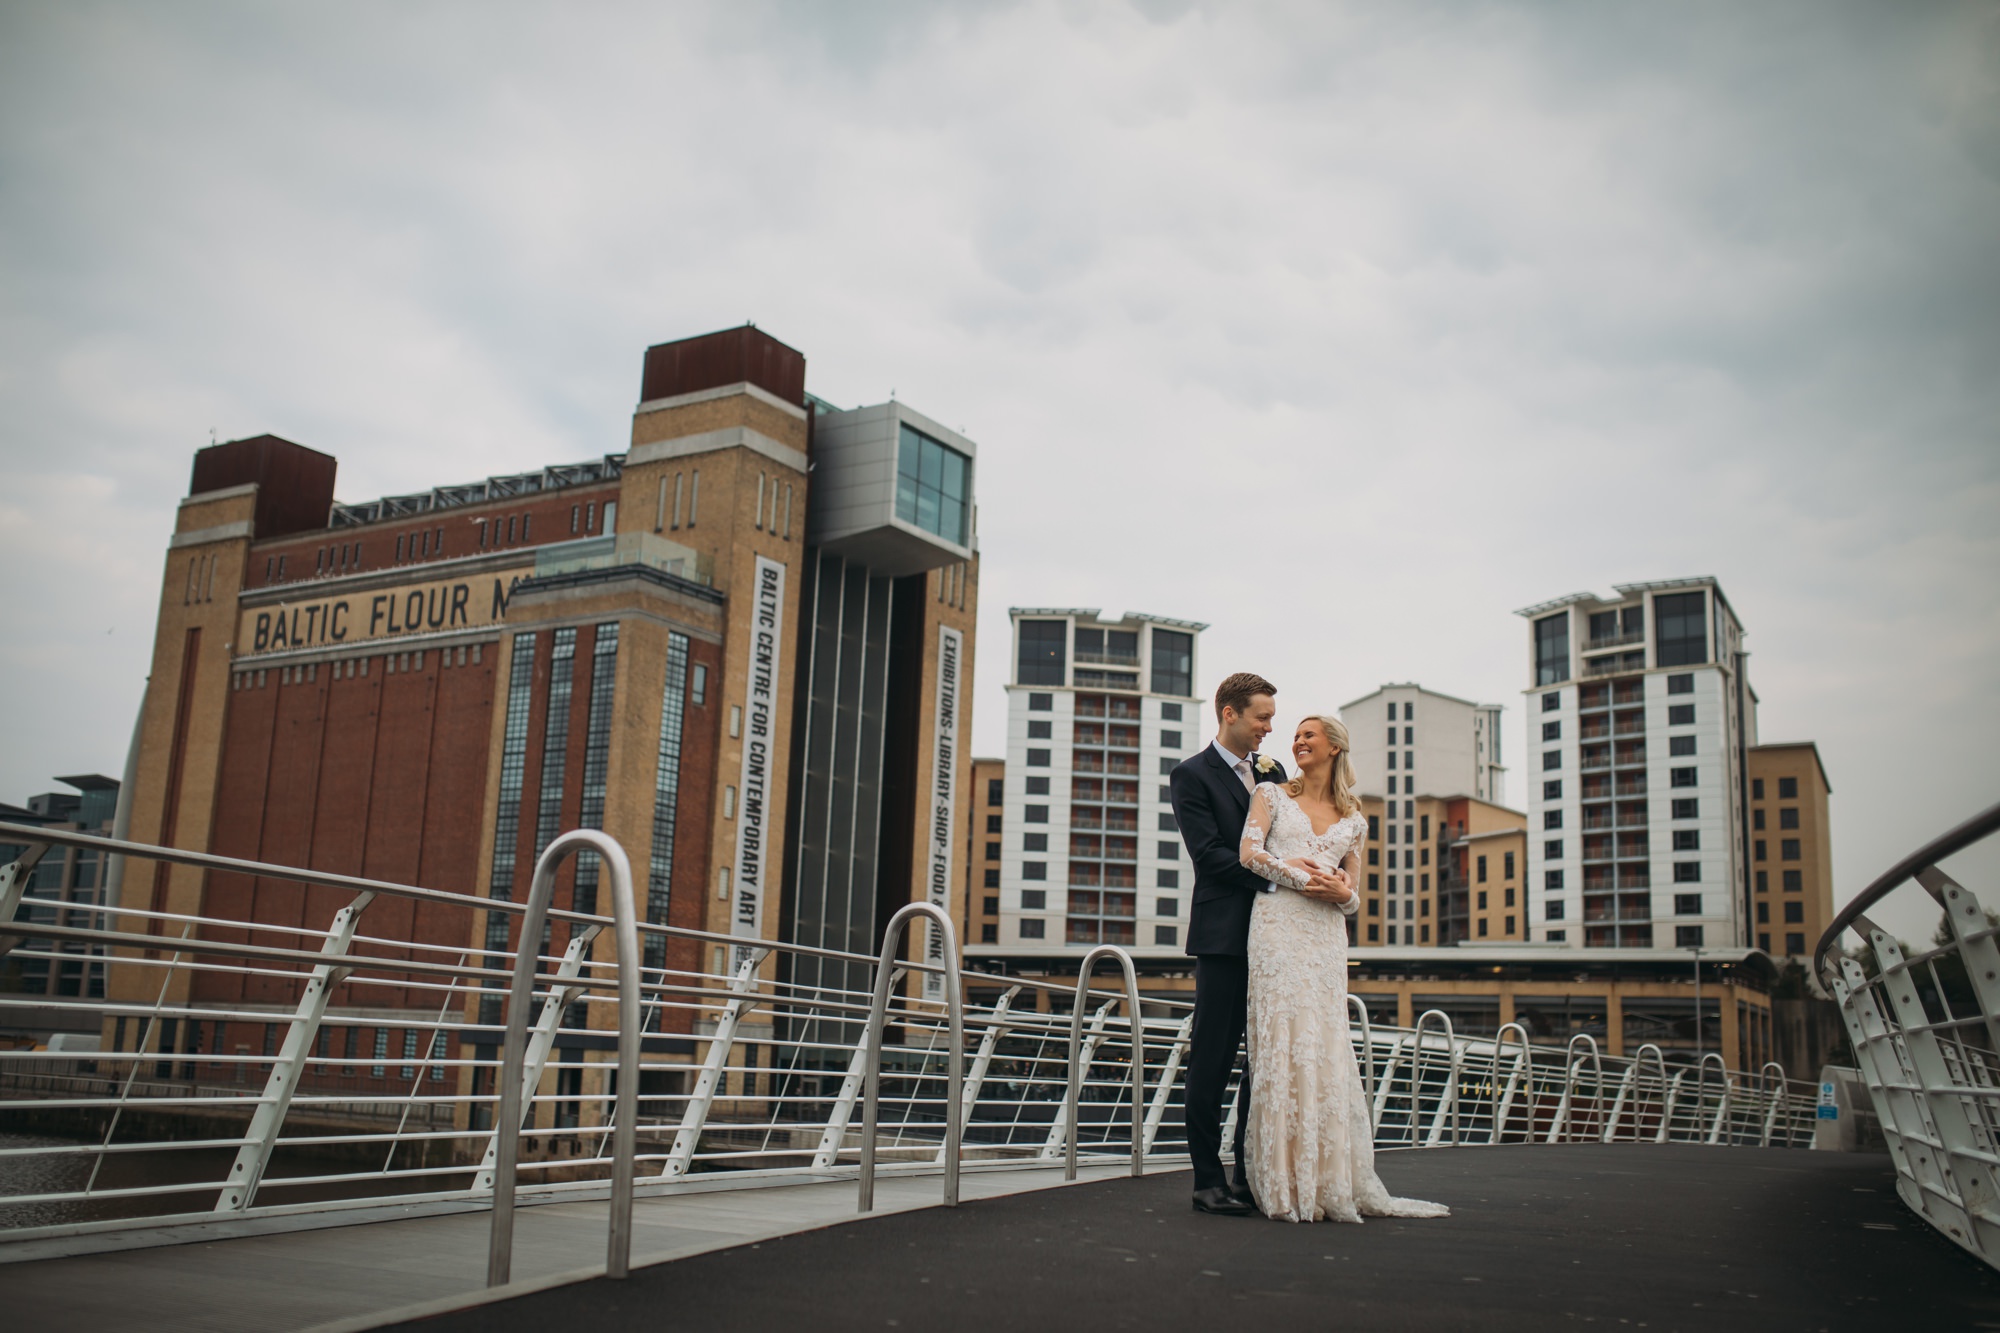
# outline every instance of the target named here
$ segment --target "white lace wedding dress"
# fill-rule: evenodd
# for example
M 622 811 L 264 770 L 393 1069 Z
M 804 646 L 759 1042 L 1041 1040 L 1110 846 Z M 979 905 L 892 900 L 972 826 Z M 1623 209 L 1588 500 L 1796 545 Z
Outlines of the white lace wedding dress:
M 1281 786 L 1267 782 L 1256 787 L 1239 853 L 1245 866 L 1279 886 L 1276 892 L 1259 895 L 1253 908 L 1248 945 L 1248 1054 L 1253 1086 L 1245 1135 L 1249 1184 L 1264 1214 L 1283 1221 L 1361 1221 L 1361 1216 L 1434 1217 L 1449 1215 L 1444 1205 L 1390 1196 L 1376 1172 L 1364 1090 L 1351 1041 L 1347 993 L 1347 917 L 1359 906 L 1358 894 L 1345 909 L 1294 892 L 1309 882 L 1307 873 L 1284 862 L 1304 858 L 1332 871 L 1365 838 L 1366 819 L 1357 812 L 1315 835 L 1308 815 Z

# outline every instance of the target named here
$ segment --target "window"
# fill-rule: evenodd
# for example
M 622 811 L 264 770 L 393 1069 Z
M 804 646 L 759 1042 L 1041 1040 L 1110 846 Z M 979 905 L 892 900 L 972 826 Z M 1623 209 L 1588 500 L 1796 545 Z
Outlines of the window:
M 1379 941 L 1379 936 L 1380 926 L 1371 923 L 1367 928 L 1367 938 L 1370 943 L 1375 943 Z
M 1696 739 L 1695 735 L 1673 736 L 1669 740 L 1669 755 L 1675 757 L 1693 756 L 1696 752 Z
M 1387 753 L 1387 768 L 1391 770 L 1395 769 L 1397 765 L 1397 752 L 1392 750 Z M 1395 780 L 1392 777 L 1391 782 Z
M 1000 887 L 1000 870 L 996 867 L 989 867 L 983 873 L 983 887 L 996 889 Z M 989 912 L 997 909 L 989 906 Z
M 1169 703 L 1163 702 L 1160 706 L 1160 716 L 1162 721 L 1171 721 L 1178 722 L 1183 719 L 1183 705 L 1176 703 Z
M 1560 710 L 1561 691 L 1552 691 L 1541 696 L 1542 711 L 1546 712 Z
M 1046 719 L 1032 720 L 1028 722 L 1027 738 L 1032 739 L 1052 739 L 1052 721 Z
M 1545 870 L 1545 889 L 1549 891 L 1560 891 L 1564 886 L 1563 876 L 1564 872 L 1560 869 Z
M 1783 909 L 1784 921 L 1788 924 L 1802 924 L 1804 919 L 1803 906 L 1803 901 L 1794 899 L 1783 902 Z
M 1701 863 L 1697 861 L 1680 861 L 1673 864 L 1673 878 L 1675 883 L 1689 883 L 1701 881 Z
M 1680 726 L 1691 725 L 1695 723 L 1694 707 L 1691 703 L 1682 705 L 1671 705 L 1668 710 L 1668 726 Z
M 998 860 L 1002 854 L 1002 846 L 998 841 L 986 843 L 985 855 L 987 860 Z
M 993 944 L 998 942 L 998 923 L 987 922 L 982 924 L 980 928 L 980 943 L 985 944 Z
M 1028 697 L 1028 707 L 1030 711 L 1052 711 L 1052 694 L 1041 692 L 1031 692 Z M 1058 638 L 1058 654 L 1060 654 L 1060 642 Z
M 1786 950 L 1788 954 L 1801 955 L 1806 952 L 1805 937 L 1802 932 L 1787 932 L 1785 936 L 1786 942 Z
M 1047 881 L 1047 866 L 1045 862 L 1033 861 L 1024 861 L 1022 867 L 1023 879 L 1029 881 Z
M 1667 691 L 1668 695 L 1683 694 L 1692 694 L 1694 690 L 1694 676 L 1690 673 L 1684 673 L 1667 676 Z
M 1758 870 L 1755 874 L 1755 886 L 1758 893 L 1768 892 L 1768 871 Z
M 1045 923 L 1038 919 L 1024 919 L 1019 922 L 1018 927 L 1020 938 L 1026 940 L 1030 939 L 1039 940 L 1045 937 Z
M 1564 844 L 1562 839 L 1545 840 L 1544 849 L 1544 857 L 1548 860 L 1559 860 L 1564 858 Z
M 1174 925 L 1157 924 L 1154 928 L 1154 942 L 1156 946 L 1175 946 L 1178 941 L 1178 928 Z
M 1046 776 L 1037 776 L 1032 775 L 1024 777 L 1024 790 L 1026 795 L 1050 795 L 1050 779 Z M 1043 765 L 1047 762 L 1044 758 Z
M 1684 594 L 1659 595 L 1654 598 L 1658 666 L 1665 667 L 1705 663 L 1709 660 L 1707 644 L 1707 597 L 1705 592 L 1698 591 Z
M 1163 748 L 1172 750 L 1180 748 L 1182 742 L 1182 733 L 1177 730 L 1161 730 L 1160 735 L 1160 744 Z
M 1778 795 L 1780 800 L 1792 800 L 1798 798 L 1798 787 L 1796 777 L 1780 777 L 1778 781 Z
M 986 830 L 989 834 L 998 834 L 1002 832 L 1003 824 L 1003 816 L 999 814 L 991 814 L 987 815 Z
M 1557 750 L 1545 751 L 1543 758 L 1543 771 L 1559 770 L 1561 766 L 1561 751 Z
M 708 675 L 708 667 L 704 664 L 694 664 L 692 671 L 691 703 L 695 706 L 705 706 Z
M 1781 859 L 1787 861 L 1796 861 L 1801 859 L 1801 840 L 1794 838 L 1781 839 Z
M 1783 870 L 1782 875 L 1782 887 L 1785 892 L 1799 892 L 1803 889 L 1802 872 L 1798 870 Z
M 1403 730 L 1403 745 L 1409 745 L 1414 744 L 1414 728 L 1406 726 Z M 1406 767 L 1407 765 L 1408 756 L 1406 756 Z
M 1684 851 L 1699 851 L 1699 830 L 1675 830 L 1672 834 L 1672 850 L 1677 852 Z
M 1702 896 L 1698 893 L 1674 894 L 1674 910 L 1676 915 L 1700 915 L 1702 908 Z
M 1675 945 L 1680 948 L 1698 948 L 1703 946 L 1704 938 L 1704 928 L 1700 925 L 1676 925 L 1675 930 Z
M 967 507 L 970 490 L 970 459 L 904 423 L 901 427 L 897 488 L 896 517 L 961 547 L 967 544 Z
M 1044 910 L 1046 906 L 1046 891 L 1037 889 L 1024 889 L 1021 894 L 1023 910 Z
M 1538 685 L 1555 684 L 1569 680 L 1569 613 L 1565 610 L 1534 622 L 1534 634 Z
M 1561 740 L 1561 725 L 1559 720 L 1545 723 L 1542 728 L 1542 740 L 1547 743 Z
M 1769 924 L 1769 902 L 1757 902 L 1756 907 L 1756 920 L 1758 924 Z
M 1177 766 L 1178 761 L 1171 756 L 1163 756 L 1160 760 L 1160 775 L 1169 777 Z
M 1695 767 L 1678 767 L 1670 769 L 1670 785 L 1674 787 L 1692 787 L 1698 785 L 1698 773 Z
M 989 806 L 998 806 L 1004 804 L 1004 779 L 988 779 L 986 802 Z
M 1561 900 L 1553 900 L 1545 903 L 1545 920 L 1554 921 L 1565 919 L 1566 903 Z
M 1045 748 L 1031 748 L 1026 751 L 1025 762 L 1028 767 L 1050 767 L 1050 750 Z
M 1756 800 L 1760 800 L 1764 799 L 1764 783 L 1762 778 L 1754 778 L 1751 783 L 1752 787 L 1752 798 Z
M 1487 856 L 1481 855 L 1475 859 L 1475 866 L 1476 882 L 1483 883 L 1488 881 L 1487 862 Z M 1482 892 L 1482 907 L 1484 896 Z
M 1046 852 L 1048 847 L 1048 835 L 1044 833 L 1024 833 L 1023 838 L 1023 850 L 1027 852 Z
M 1167 860 L 1177 859 L 1179 849 L 1179 844 L 1169 841 L 1161 841 L 1156 844 L 1156 854 L 1160 859 Z M 1172 817 L 1168 815 L 1162 815 L 1163 821 Z
M 1697 798 L 1678 798 L 1671 801 L 1671 817 L 1676 820 L 1699 818 L 1699 803 Z
M 1023 620 L 1018 623 L 1018 683 L 1030 685 L 1062 685 L 1066 683 L 1066 622 L 1055 620 Z M 1051 707 L 1051 696 L 1046 694 L 1030 694 L 1030 711 L 1044 711 Z
M 1387 745 L 1394 746 L 1397 742 L 1397 729 L 1393 725 L 1387 728 Z
M 1503 890 L 1503 905 L 1510 907 L 1515 906 L 1515 889 L 1510 887 Z M 1511 932 L 1513 928 L 1510 917 L 1507 929 Z
M 1562 782 L 1558 780 L 1548 780 L 1543 783 L 1543 800 L 1560 800 L 1562 796 Z
M 1503 861 L 1503 879 L 1512 879 L 1516 874 L 1515 852 L 1509 851 L 1504 854 Z
M 1048 805 L 1029 805 L 1023 807 L 1023 817 L 1025 822 L 1045 824 L 1049 822 L 1048 817 Z
M 1781 807 L 1779 811 L 1779 829 L 1795 830 L 1800 827 L 1798 807 Z
M 1171 787 L 1165 784 L 1158 786 L 1158 801 L 1162 804 L 1171 804 Z
M 1551 930 L 1546 932 L 1545 937 L 1546 941 L 1552 943 L 1561 943 L 1566 942 L 1566 930 Z
M 1178 889 L 1180 885 L 1179 873 L 1177 869 L 1163 869 L 1156 871 L 1156 887 L 1163 889 Z M 1169 900 L 1160 900 L 1164 902 Z
M 1754 831 L 1762 831 L 1766 828 L 1765 819 L 1765 811 L 1760 806 L 1752 811 L 1753 821 L 1752 826 Z
M 1544 818 L 1544 830 L 1554 830 L 1563 828 L 1563 811 L 1559 809 L 1545 811 Z
M 1379 841 L 1381 836 L 1380 816 L 1376 815 L 1367 816 L 1369 839 Z
M 1192 696 L 1192 634 L 1155 627 L 1152 631 L 1151 687 L 1154 693 L 1181 696 Z M 1178 720 L 1180 715 L 1178 705 L 1174 705 L 1173 719 Z
M 1178 832 L 1178 826 L 1174 815 L 1170 811 L 1158 813 L 1158 829 L 1162 832 Z
M 1379 892 L 1380 884 L 1380 874 L 1369 874 L 1367 878 L 1367 886 L 1369 893 Z M 1375 905 L 1371 901 L 1370 914 L 1375 914 Z

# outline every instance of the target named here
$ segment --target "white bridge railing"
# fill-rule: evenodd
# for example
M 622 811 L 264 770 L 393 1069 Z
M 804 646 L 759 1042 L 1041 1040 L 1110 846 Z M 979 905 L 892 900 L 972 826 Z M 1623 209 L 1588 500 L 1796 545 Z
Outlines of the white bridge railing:
M 30 1009 L 99 1036 L 99 1050 L 0 1050 L 0 1253 L 97 1247 L 107 1233 L 254 1218 L 266 1228 L 335 1210 L 492 1207 L 503 1144 L 492 1123 L 504 1089 L 523 1109 L 517 1149 L 507 1146 L 523 1201 L 855 1178 L 866 1153 L 880 1174 L 943 1172 L 951 1148 L 946 1099 L 955 1099 L 963 1169 L 1163 1162 L 1185 1154 L 1180 1106 L 1190 1007 L 1142 996 L 1135 1071 L 1131 986 L 1087 990 L 967 971 L 961 1015 L 922 995 L 920 963 L 893 964 L 885 979 L 875 958 L 769 942 L 731 970 L 702 964 L 740 939 L 638 923 L 639 1072 L 628 1143 L 616 1155 L 621 980 L 605 917 L 551 910 L 516 1038 L 506 1040 L 515 952 L 410 943 L 411 910 L 459 913 L 469 943 L 485 911 L 520 918 L 528 906 L 1 823 L 0 838 L 30 849 L 0 873 L 0 954 L 102 955 L 110 977 L 105 996 L 0 993 L 0 1017 Z M 1787 1082 L 1775 1064 L 1754 1073 L 1727 1069 L 1715 1054 L 1693 1065 L 1649 1044 L 1627 1059 L 1604 1054 L 1587 1034 L 1560 1046 L 1536 1045 L 1518 1023 L 1489 1036 L 1458 1035 L 1443 1012 L 1424 1013 L 1413 1030 L 1372 1025 L 1358 999 L 1350 1007 L 1375 1136 L 1380 1147 L 1577 1142 L 1808 1146 L 1814 1108 L 1810 1085 Z M 39 905 L 20 890 L 42 850 L 64 843 L 256 881 L 257 920 L 200 917 L 120 906 Z M 614 1182 L 613 1160 L 631 1160 L 633 1176 Z M 872 1118 L 861 1093 L 880 1080 Z
M 1838 1002 L 1856 1059 L 1897 1171 L 1899 1194 L 1908 1206 L 1963 1248 L 2000 1268 L 2000 940 L 1977 898 L 1940 869 L 1938 864 L 2000 830 L 2000 805 L 1996 805 L 1909 855 L 1861 892 L 1832 922 L 1816 946 L 1816 970 Z M 1914 881 L 1942 910 L 1941 943 L 1913 952 L 1866 915 L 1894 891 Z M 1852 928 L 1864 942 L 1851 953 L 1840 953 L 1841 937 Z

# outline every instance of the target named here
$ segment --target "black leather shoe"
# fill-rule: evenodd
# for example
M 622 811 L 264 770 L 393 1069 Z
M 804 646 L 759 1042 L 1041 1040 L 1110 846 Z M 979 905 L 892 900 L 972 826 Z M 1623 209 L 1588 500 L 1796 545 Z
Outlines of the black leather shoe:
M 1257 1209 L 1258 1205 L 1252 1192 L 1247 1183 L 1239 1181 L 1230 1186 L 1230 1193 L 1235 1199 L 1253 1210 Z
M 1193 1209 L 1198 1212 L 1229 1216 L 1250 1216 L 1256 1211 L 1251 1204 L 1239 1198 L 1226 1187 L 1212 1187 L 1196 1190 L 1193 1195 Z

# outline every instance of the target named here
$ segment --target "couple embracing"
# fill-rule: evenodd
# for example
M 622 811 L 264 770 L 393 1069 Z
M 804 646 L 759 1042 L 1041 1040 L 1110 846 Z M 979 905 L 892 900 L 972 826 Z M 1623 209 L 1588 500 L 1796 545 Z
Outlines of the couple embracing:
M 1360 1221 L 1361 1215 L 1427 1217 L 1448 1215 L 1443 1205 L 1391 1196 L 1376 1175 L 1369 1118 L 1349 1030 L 1347 995 L 1347 919 L 1359 908 L 1359 850 L 1366 838 L 1344 726 L 1332 717 L 1309 716 L 1299 724 L 1292 744 L 1299 777 L 1256 751 L 1273 727 L 1275 686 L 1255 673 L 1239 673 L 1224 680 L 1214 699 L 1219 728 L 1214 743 L 1178 766 L 1171 775 L 1172 805 L 1196 871 L 1186 953 L 1196 958 L 1196 1001 L 1186 1082 L 1186 1121 L 1197 1211 L 1298 1221 Z M 1221 1104 L 1247 1028 L 1248 1061 L 1238 1090 L 1233 1181 L 1221 1167 Z

